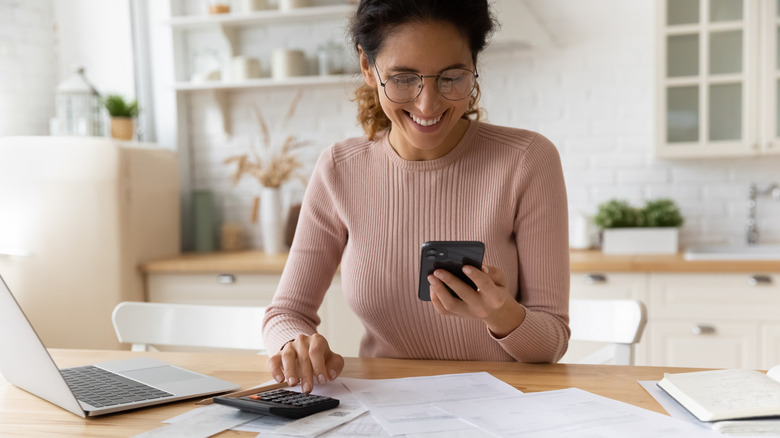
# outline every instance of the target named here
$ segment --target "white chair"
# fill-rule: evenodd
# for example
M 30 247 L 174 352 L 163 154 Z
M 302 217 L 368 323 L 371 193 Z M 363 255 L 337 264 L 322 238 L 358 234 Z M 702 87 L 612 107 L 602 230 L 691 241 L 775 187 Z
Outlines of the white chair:
M 571 341 L 586 341 L 610 344 L 576 361 L 577 363 L 630 365 L 634 365 L 634 345 L 640 341 L 647 321 L 646 307 L 641 301 L 628 299 L 620 300 L 580 299 L 571 299 L 570 304 L 570 315 Z
M 262 336 L 262 323 L 266 308 L 254 306 L 228 306 L 138 302 L 121 302 L 115 308 L 112 315 L 112 320 L 118 340 L 124 343 L 132 343 L 132 351 L 144 351 L 155 350 L 154 346 L 183 347 L 195 347 L 194 350 L 215 349 L 247 350 L 265 354 Z

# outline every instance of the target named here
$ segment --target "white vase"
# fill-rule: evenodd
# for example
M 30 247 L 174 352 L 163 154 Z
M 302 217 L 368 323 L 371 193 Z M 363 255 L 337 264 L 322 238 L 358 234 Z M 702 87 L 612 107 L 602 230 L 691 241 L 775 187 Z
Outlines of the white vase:
M 260 195 L 260 221 L 262 245 L 264 253 L 269 254 L 281 254 L 284 250 L 284 224 L 281 189 L 276 188 L 261 187 Z

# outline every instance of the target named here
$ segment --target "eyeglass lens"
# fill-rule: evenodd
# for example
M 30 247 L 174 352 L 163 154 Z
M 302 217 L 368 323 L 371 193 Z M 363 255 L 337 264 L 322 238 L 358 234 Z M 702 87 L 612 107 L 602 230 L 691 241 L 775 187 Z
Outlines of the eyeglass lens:
M 475 74 L 469 70 L 463 69 L 450 69 L 444 71 L 436 77 L 436 86 L 440 94 L 448 100 L 460 100 L 470 95 L 475 85 Z M 397 103 L 405 103 L 413 100 L 421 93 L 423 85 L 423 77 L 414 73 L 401 73 L 387 78 L 384 87 L 388 99 Z

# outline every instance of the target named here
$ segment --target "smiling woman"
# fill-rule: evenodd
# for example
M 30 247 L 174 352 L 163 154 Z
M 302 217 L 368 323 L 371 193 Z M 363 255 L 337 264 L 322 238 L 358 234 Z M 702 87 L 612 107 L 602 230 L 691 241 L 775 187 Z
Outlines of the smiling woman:
M 317 331 L 317 310 L 336 270 L 340 265 L 343 294 L 366 328 L 360 351 L 360 356 L 428 359 L 556 362 L 567 349 L 569 279 L 566 194 L 558 152 L 546 138 L 534 132 L 479 122 L 478 58 L 495 26 L 486 0 L 361 0 L 350 28 L 365 84 L 357 90 L 358 118 L 367 135 L 336 143 L 321 155 L 306 192 L 295 239 L 278 289 L 263 323 L 273 376 L 310 392 L 314 384 L 337 378 L 343 367 L 343 359 Z M 420 248 L 425 241 L 480 241 L 486 249 L 482 270 L 466 266 L 462 272 L 477 288 L 441 268 L 428 277 L 431 302 L 418 300 Z

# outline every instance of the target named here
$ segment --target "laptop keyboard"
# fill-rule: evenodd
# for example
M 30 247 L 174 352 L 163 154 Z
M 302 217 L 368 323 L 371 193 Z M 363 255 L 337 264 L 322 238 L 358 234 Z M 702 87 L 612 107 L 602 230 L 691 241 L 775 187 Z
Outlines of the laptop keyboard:
M 157 399 L 174 395 L 169 393 L 94 366 L 85 366 L 60 370 L 63 376 L 78 400 L 85 402 L 95 407 L 104 407 L 146 400 Z

